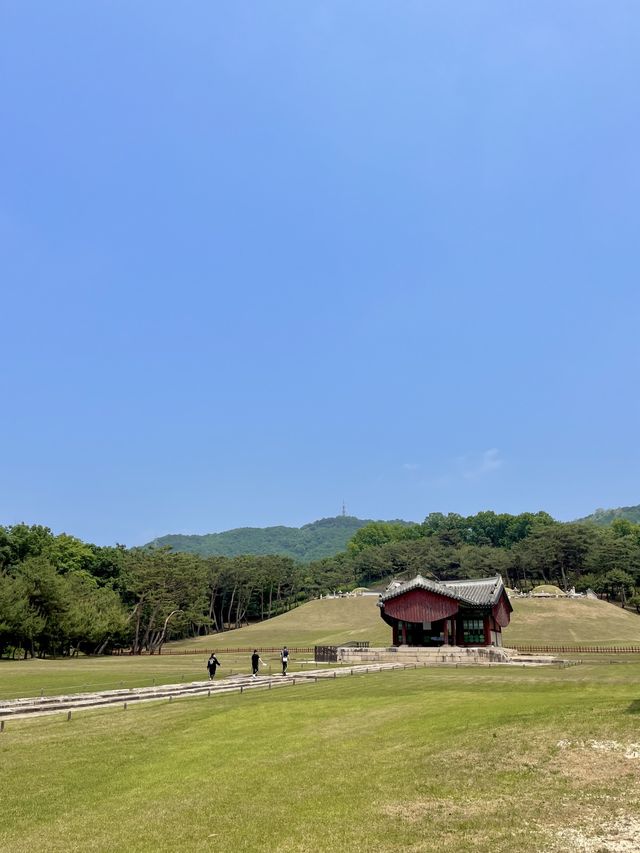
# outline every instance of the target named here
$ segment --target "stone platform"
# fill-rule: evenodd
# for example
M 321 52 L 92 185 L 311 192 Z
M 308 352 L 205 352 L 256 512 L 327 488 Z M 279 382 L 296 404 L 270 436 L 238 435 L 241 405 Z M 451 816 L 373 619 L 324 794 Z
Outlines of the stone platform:
M 347 647 L 338 647 L 338 661 L 348 664 L 397 662 L 402 663 L 465 665 L 498 664 L 536 664 L 563 663 L 560 659 L 550 655 L 522 655 L 513 649 L 492 646 L 472 647 L 445 646 L 439 647 L 422 647 L 404 646 L 381 648 L 357 648 Z

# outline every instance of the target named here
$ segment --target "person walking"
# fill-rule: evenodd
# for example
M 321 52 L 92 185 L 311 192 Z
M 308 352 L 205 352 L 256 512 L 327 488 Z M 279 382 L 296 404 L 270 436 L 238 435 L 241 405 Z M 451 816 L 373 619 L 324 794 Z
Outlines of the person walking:
M 281 652 L 282 674 L 284 677 L 287 673 L 287 671 L 289 656 L 289 652 L 286 646 L 284 646 Z
M 254 649 L 251 659 L 253 677 L 257 677 L 259 670 L 259 664 L 265 665 L 264 662 L 259 655 L 257 649 Z
M 217 667 L 220 666 L 220 663 L 216 656 L 214 652 L 212 652 L 210 657 L 207 662 L 207 667 L 209 674 L 209 680 L 213 680 L 215 676 Z

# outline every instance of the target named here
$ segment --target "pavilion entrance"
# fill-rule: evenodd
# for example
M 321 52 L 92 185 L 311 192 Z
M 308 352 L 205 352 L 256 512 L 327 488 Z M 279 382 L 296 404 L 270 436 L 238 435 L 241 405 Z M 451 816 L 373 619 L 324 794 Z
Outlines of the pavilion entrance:
M 407 645 L 415 647 L 437 647 L 445 645 L 456 645 L 456 621 L 454 617 L 431 622 L 399 622 L 397 626 L 397 633 L 394 629 L 394 645 Z

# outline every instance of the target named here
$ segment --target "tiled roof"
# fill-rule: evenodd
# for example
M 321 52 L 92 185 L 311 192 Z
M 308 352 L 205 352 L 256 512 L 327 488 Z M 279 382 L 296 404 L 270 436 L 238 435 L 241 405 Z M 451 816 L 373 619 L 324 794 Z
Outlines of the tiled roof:
M 439 581 L 427 579 L 418 574 L 415 578 L 404 583 L 393 583 L 380 597 L 381 603 L 415 589 L 423 589 L 455 599 L 465 604 L 479 606 L 496 604 L 504 588 L 502 577 L 498 575 L 488 578 L 448 581 Z

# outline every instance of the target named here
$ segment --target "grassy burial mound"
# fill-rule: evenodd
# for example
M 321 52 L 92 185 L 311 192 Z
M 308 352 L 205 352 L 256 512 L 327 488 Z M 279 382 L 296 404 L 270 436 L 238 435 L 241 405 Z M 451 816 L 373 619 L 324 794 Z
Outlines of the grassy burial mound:
M 391 645 L 391 629 L 381 620 L 375 595 L 354 598 L 315 600 L 273 619 L 224 634 L 187 640 L 168 645 L 169 649 L 175 649 L 248 646 L 310 645 L 337 644 L 350 641 L 368 640 L 373 647 Z M 602 601 L 586 599 L 540 599 L 514 598 L 511 602 L 514 609 L 509 626 L 504 633 L 504 644 L 575 645 L 610 646 L 630 644 L 640 645 L 640 616 Z
M 586 665 L 569 669 L 430 669 L 346 678 L 281 690 L 87 712 L 75 715 L 10 721 L 0 739 L 3 790 L 0 849 L 20 853 L 43 849 L 43 838 L 48 852 L 128 850 L 132 853 L 223 850 L 338 851 L 467 849 L 479 853 L 510 851 L 630 850 L 640 828 L 640 763 L 637 727 L 640 710 L 640 664 L 615 666 Z M 628 838 L 629 846 L 609 846 Z
M 621 609 L 603 601 L 593 599 L 540 599 L 516 598 L 511 600 L 514 609 L 510 624 L 504 632 L 504 645 L 511 645 L 608 646 L 629 645 L 640 646 L 640 617 L 630 611 Z
M 391 644 L 391 629 L 380 619 L 377 596 L 358 596 L 351 598 L 345 598 L 314 600 L 274 618 L 226 633 L 186 640 L 167 645 L 169 649 L 260 646 L 264 647 L 330 645 L 354 641 L 369 641 L 372 646 L 385 646 Z
M 532 595 L 547 595 L 563 597 L 566 595 L 558 586 L 550 584 L 543 584 L 535 587 L 532 591 Z

